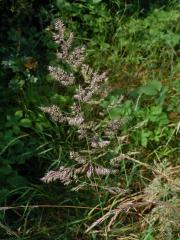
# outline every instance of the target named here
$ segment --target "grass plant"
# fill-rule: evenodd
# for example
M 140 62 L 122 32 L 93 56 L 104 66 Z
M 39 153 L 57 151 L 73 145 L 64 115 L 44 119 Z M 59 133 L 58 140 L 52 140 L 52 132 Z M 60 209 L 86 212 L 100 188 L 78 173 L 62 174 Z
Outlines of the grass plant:
M 141 1 L 133 14 L 130 5 L 122 12 L 120 8 L 126 4 L 109 0 L 107 5 L 102 1 L 89 1 L 85 3 L 73 3 L 69 10 L 69 1 L 57 1 L 58 7 L 62 3 L 61 15 L 67 21 L 66 11 L 71 11 L 73 18 L 69 20 L 69 28 L 65 28 L 64 24 L 59 20 L 46 29 L 42 35 L 50 53 L 45 60 L 47 67 L 42 66 L 35 57 L 21 57 L 2 61 L 3 69 L 0 76 L 4 79 L 9 68 L 8 76 L 13 76 L 8 86 L 9 102 L 14 98 L 12 92 L 17 94 L 17 99 L 12 108 L 2 112 L 0 131 L 0 157 L 1 161 L 0 180 L 3 187 L 0 191 L 0 240 L 38 240 L 42 239 L 53 240 L 65 239 L 70 240 L 110 239 L 123 240 L 179 240 L 180 234 L 180 134 L 180 97 L 179 54 L 180 50 L 179 1 L 174 1 L 161 8 L 155 8 L 153 3 L 148 6 L 148 11 L 140 12 Z M 87 31 L 75 36 L 70 29 L 78 29 L 80 22 Z M 91 21 L 94 16 L 96 6 L 100 6 L 96 22 Z M 108 31 L 108 24 L 113 25 L 112 37 Z M 25 0 L 21 7 L 30 6 Z M 87 48 L 78 46 L 80 42 L 85 44 Z M 60 16 L 55 12 L 53 18 Z M 133 0 L 131 6 L 137 6 Z M 77 28 L 72 20 L 77 21 Z M 45 11 L 41 16 L 47 16 Z M 6 51 L 2 50 L 4 57 Z

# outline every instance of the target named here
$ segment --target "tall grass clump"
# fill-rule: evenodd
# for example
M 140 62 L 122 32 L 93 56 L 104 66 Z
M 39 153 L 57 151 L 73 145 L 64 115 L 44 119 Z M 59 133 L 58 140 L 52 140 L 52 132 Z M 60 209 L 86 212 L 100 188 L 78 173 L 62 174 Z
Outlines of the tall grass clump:
M 117 139 L 118 129 L 120 125 L 124 123 L 128 119 L 122 119 L 119 121 L 110 119 L 108 112 L 99 105 L 108 94 L 107 81 L 107 73 L 105 72 L 99 73 L 92 70 L 89 65 L 84 64 L 84 47 L 77 47 L 72 50 L 73 36 L 71 32 L 67 38 L 65 35 L 65 27 L 61 21 L 57 21 L 55 25 L 56 32 L 53 36 L 54 40 L 59 46 L 57 53 L 57 57 L 59 61 L 64 64 L 64 69 L 57 66 L 49 66 L 49 71 L 50 75 L 60 87 L 64 94 L 70 94 L 70 100 L 65 109 L 60 109 L 60 106 L 55 105 L 49 106 L 41 106 L 40 109 L 45 113 L 49 114 L 51 120 L 63 127 L 63 129 L 66 133 L 65 135 L 72 138 L 70 142 L 69 150 L 65 163 L 56 171 L 49 171 L 42 179 L 43 181 L 48 182 L 59 180 L 66 185 L 76 182 L 77 188 L 82 188 L 84 184 L 83 177 L 86 177 L 87 181 L 87 185 L 92 186 L 92 179 L 99 181 L 101 180 L 101 176 L 107 176 L 111 174 L 116 174 L 118 170 L 116 165 L 120 159 L 119 150 L 114 153 L 113 148 Z M 123 99 L 121 97 L 118 102 L 119 105 Z
M 55 91 L 59 91 L 62 98 L 67 100 L 63 104 L 41 105 L 40 110 L 49 116 L 50 120 L 55 124 L 59 138 L 59 143 L 62 147 L 63 157 L 59 159 L 58 163 L 50 165 L 57 167 L 47 171 L 41 180 L 46 183 L 59 182 L 61 187 L 64 185 L 67 191 L 81 192 L 81 198 L 75 198 L 80 207 L 89 209 L 73 223 L 78 225 L 83 239 L 173 239 L 178 236 L 179 221 L 178 207 L 179 209 L 179 195 L 180 187 L 178 175 L 179 167 L 169 162 L 170 155 L 167 151 L 169 142 L 173 141 L 176 147 L 176 134 L 179 130 L 177 124 L 172 124 L 167 128 L 168 120 L 167 115 L 164 111 L 161 103 L 146 108 L 140 106 L 139 100 L 146 91 L 151 91 L 149 95 L 163 91 L 162 85 L 155 81 L 149 86 L 142 87 L 139 91 L 141 93 L 136 104 L 121 94 L 113 96 L 108 81 L 107 72 L 97 72 L 85 63 L 85 48 L 74 46 L 74 33 L 68 33 L 63 23 L 59 19 L 55 23 L 55 30 L 52 37 L 57 45 L 56 62 L 48 67 L 50 77 L 54 83 Z M 91 207 L 83 206 L 88 202 Z M 169 223 L 165 224 L 167 218 Z

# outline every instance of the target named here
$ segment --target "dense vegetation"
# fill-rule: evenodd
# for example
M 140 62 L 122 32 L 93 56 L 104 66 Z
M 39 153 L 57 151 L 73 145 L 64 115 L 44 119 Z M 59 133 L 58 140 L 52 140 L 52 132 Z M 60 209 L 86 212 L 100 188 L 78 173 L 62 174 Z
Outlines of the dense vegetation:
M 68 239 L 103 239 L 180 240 L 180 232 L 180 120 L 180 4 L 178 0 L 151 0 L 145 1 L 125 0 L 81 0 L 77 1 L 67 0 L 16 0 L 0 0 L 0 45 L 0 158 L 0 239 L 13 240 L 33 240 L 48 239 L 53 240 Z M 61 20 L 66 27 L 57 23 L 57 19 Z M 65 79 L 72 82 L 62 84 Z M 61 34 L 60 41 L 57 35 Z M 66 46 L 69 52 L 66 54 Z

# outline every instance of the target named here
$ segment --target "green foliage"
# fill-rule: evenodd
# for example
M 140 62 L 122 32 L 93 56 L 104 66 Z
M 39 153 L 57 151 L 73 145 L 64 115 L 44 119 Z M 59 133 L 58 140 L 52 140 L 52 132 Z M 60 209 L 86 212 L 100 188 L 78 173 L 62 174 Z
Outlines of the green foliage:
M 33 171 L 34 176 L 39 174 L 37 169 L 29 169 L 30 165 L 29 165 L 32 160 L 37 158 L 39 152 L 42 152 L 42 149 L 37 149 L 40 144 L 40 139 L 39 139 L 42 134 L 43 130 L 50 126 L 46 119 L 40 114 L 28 113 L 22 110 L 17 110 L 12 114 L 7 115 L 6 120 L 0 128 L 0 157 L 1 161 L 0 174 L 0 179 L 2 184 L 4 188 L 1 190 L 4 192 L 9 193 L 12 189 L 17 188 L 24 186 L 28 186 L 32 178 L 31 173 Z M 9 194 L 2 194 L 0 200 L 2 202 L 4 202 Z M 38 163 L 36 159 L 34 164 L 32 161 L 34 166 Z M 34 132 L 33 134 L 30 132 Z
M 12 116 L 8 115 L 7 117 L 7 121 L 4 127 L 0 129 L 1 141 L 0 149 L 1 149 L 0 155 L 1 159 L 1 164 L 0 177 L 4 187 L 10 186 L 10 189 L 14 187 L 18 187 L 23 185 L 26 184 L 26 180 L 20 176 L 15 166 L 24 164 L 26 160 L 30 159 L 32 157 L 33 153 L 33 143 L 29 144 L 24 140 L 28 135 L 24 133 L 23 135 L 23 128 L 26 127 L 24 128 L 30 127 L 30 125 L 24 124 L 28 120 L 30 119 L 23 118 L 22 111 L 20 111 L 22 110 L 18 111 L 13 115 Z M 24 149 L 24 153 L 23 154 L 22 149 Z
M 152 96 L 157 95 L 157 93 L 161 91 L 162 87 L 162 85 L 160 81 L 154 81 L 156 80 L 152 81 L 145 86 L 141 87 L 140 89 L 140 93 L 143 94 Z
M 179 220 L 175 213 L 179 206 L 178 196 L 180 148 L 179 141 L 180 117 L 179 46 L 180 48 L 179 1 L 156 1 L 152 0 L 144 1 L 91 0 L 85 1 L 58 0 L 46 1 L 9 0 L 0 2 L 1 26 L 0 41 L 1 45 L 0 52 L 0 106 L 0 181 L 1 185 L 0 196 L 1 206 L 36 205 L 48 205 L 52 208 L 19 208 L 11 210 L 0 211 L 0 239 L 103 239 L 130 238 L 146 240 L 163 239 L 179 239 L 177 227 Z M 117 120 L 121 122 L 118 134 L 122 137 L 113 143 L 107 155 L 92 161 L 99 166 L 99 163 L 107 166 L 111 157 L 120 153 L 127 153 L 119 165 L 120 173 L 109 178 L 95 179 L 89 182 L 81 179 L 85 190 L 77 192 L 73 192 L 60 184 L 43 185 L 40 181 L 47 169 L 57 169 L 62 163 L 70 166 L 69 153 L 74 146 L 79 151 L 87 142 L 78 141 L 73 127 L 60 126 L 41 113 L 37 106 L 54 104 L 59 106 L 64 113 L 69 114 L 74 88 L 59 88 L 56 92 L 46 67 L 50 64 L 60 64 L 55 61 L 56 47 L 51 38 L 52 32 L 51 22 L 60 17 L 63 19 L 70 30 L 75 30 L 75 46 L 84 43 L 87 47 L 87 62 L 92 64 L 95 68 L 108 71 L 109 79 L 112 84 L 112 91 L 96 108 L 94 112 L 84 104 L 83 109 L 90 121 L 96 121 L 100 108 L 107 112 L 104 120 L 99 122 L 99 131 L 103 132 L 106 123 L 111 120 Z M 118 206 L 129 202 L 134 205 L 121 213 L 108 229 L 109 218 L 86 234 L 85 231 L 88 227 L 109 212 L 117 210 Z M 161 202 L 163 207 L 151 205 L 142 206 L 148 197 L 148 201 Z M 108 187 L 114 185 L 121 189 L 120 193 L 112 188 L 110 193 Z M 76 73 L 79 83 L 83 78 Z M 94 182 L 94 190 L 88 187 Z M 62 207 L 53 208 L 54 204 Z M 145 191 L 147 196 L 142 195 Z
M 108 30 L 108 24 L 112 18 L 109 11 L 103 1 L 99 0 L 94 0 L 82 1 L 75 3 L 65 0 L 57 0 L 56 3 L 57 6 L 62 13 L 69 14 L 71 15 L 73 19 L 77 19 L 76 20 L 79 25 L 79 31 L 80 29 L 82 35 L 86 37 L 91 37 L 97 34 L 98 36 L 103 34 L 105 37 Z
M 1 88 L 0 99 L 1 107 L 0 111 L 1 115 L 0 138 L 0 156 L 1 160 L 0 179 L 3 189 L 1 191 L 8 194 L 1 194 L 0 202 L 5 202 L 9 197 L 11 190 L 23 186 L 27 186 L 31 177 L 31 173 L 34 169 L 29 169 L 29 165 L 33 158 L 37 158 L 37 148 L 40 144 L 37 137 L 47 125 L 42 115 L 29 113 L 26 108 L 27 104 L 32 104 L 33 101 L 29 94 L 33 86 L 41 83 L 42 77 L 44 78 L 46 71 L 43 67 L 49 57 L 46 53 L 46 49 L 51 43 L 49 42 L 48 33 L 45 29 L 51 18 L 52 17 L 50 13 L 52 5 L 48 1 L 43 5 L 34 1 L 10 1 L 0 1 L 1 27 L 1 32 L 0 41 L 2 46 L 0 52 L 1 64 L 0 76 Z M 31 134 L 33 130 L 37 136 Z M 35 176 L 38 173 L 34 171 Z M 34 96 L 38 94 L 34 92 Z
M 170 79 L 175 73 L 174 69 L 178 67 L 178 53 L 180 37 L 179 30 L 179 6 L 178 3 L 176 9 L 154 9 L 149 15 L 144 18 L 140 18 L 136 16 L 132 16 L 131 18 L 127 18 L 120 15 L 115 15 L 113 22 L 114 27 L 111 31 L 111 36 L 107 37 L 103 42 L 99 42 L 98 37 L 97 40 L 101 45 L 95 48 L 96 37 L 88 42 L 88 52 L 90 57 L 92 57 L 92 63 L 95 59 L 95 65 L 111 69 L 111 80 L 122 86 L 128 82 L 130 85 L 139 83 L 141 81 L 145 82 L 149 80 L 159 80 L 168 81 L 165 79 Z
M 11 91 L 18 93 L 30 85 L 34 84 L 41 79 L 42 74 L 44 75 L 46 71 L 43 67 L 47 62 L 49 56 L 46 52 L 47 47 L 51 44 L 48 40 L 48 31 L 45 29 L 52 17 L 51 12 L 52 6 L 48 0 L 43 6 L 40 2 L 36 4 L 36 1 L 16 1 L 16 2 L 9 0 L 8 3 L 3 1 L 0 2 L 0 12 L 2 17 L 2 21 L 1 34 L 0 40 L 2 47 L 0 51 L 1 63 L 1 69 L 0 78 L 2 85 L 4 91 L 9 91 L 9 95 Z M 1 98 L 2 92 L 0 96 Z
M 154 144 L 160 142 L 162 143 L 168 141 L 169 137 L 173 133 L 173 129 L 168 128 L 169 121 L 167 113 L 163 108 L 163 102 L 159 100 L 158 95 L 162 93 L 158 92 L 163 89 L 161 83 L 154 81 L 133 91 L 133 93 L 137 92 L 140 94 L 137 98 L 138 102 L 137 101 L 136 107 L 133 103 L 133 100 L 127 100 L 122 104 L 118 105 L 120 106 L 110 107 L 109 114 L 112 119 L 123 119 L 125 116 L 130 122 L 131 126 L 127 126 L 133 128 L 133 125 L 135 125 L 135 129 L 133 129 L 133 133 L 131 135 L 132 138 L 138 147 L 140 143 L 144 147 L 150 147 L 150 145 L 155 146 Z M 108 108 L 108 106 L 115 102 L 118 98 L 117 94 L 116 96 L 111 95 L 108 99 L 101 104 L 104 108 Z M 143 105 L 147 97 L 141 101 L 141 106 L 138 98 L 143 98 L 142 94 L 148 95 L 157 97 L 148 104 L 146 101 L 146 106 Z M 167 96 L 168 92 L 165 93 L 164 100 Z M 128 132 L 126 126 L 124 131 Z

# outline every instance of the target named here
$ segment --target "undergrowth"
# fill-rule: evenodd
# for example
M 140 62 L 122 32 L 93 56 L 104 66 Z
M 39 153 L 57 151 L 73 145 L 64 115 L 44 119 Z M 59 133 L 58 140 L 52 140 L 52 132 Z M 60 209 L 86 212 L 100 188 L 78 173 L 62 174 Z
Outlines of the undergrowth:
M 1 95 L 0 157 L 1 161 L 0 180 L 2 187 L 0 191 L 0 239 L 34 240 L 43 239 L 59 240 L 64 239 L 107 239 L 150 240 L 157 239 L 178 240 L 180 236 L 180 182 L 179 177 L 180 147 L 180 103 L 179 58 L 180 51 L 179 4 L 176 0 L 157 9 L 154 2 L 144 3 L 140 1 L 126 4 L 122 1 L 92 1 L 72 3 L 68 1 L 55 1 L 61 16 L 69 27 L 67 30 L 61 21 L 57 21 L 55 27 L 48 25 L 49 18 L 53 19 L 59 16 L 58 10 L 53 9 L 55 4 L 48 2 L 47 8 L 42 8 L 33 21 L 37 21 L 39 15 L 41 20 L 37 29 L 30 28 L 31 32 L 23 37 L 23 30 L 16 31 L 10 27 L 7 43 L 11 43 L 11 56 L 6 44 L 1 50 L 2 60 L 2 68 L 0 76 L 3 81 L 1 89 L 7 89 Z M 31 7 L 37 4 L 25 2 L 12 4 L 17 17 L 21 15 L 16 9 L 28 9 L 27 13 L 32 11 Z M 18 19 L 8 21 L 8 27 L 11 23 L 19 25 Z M 68 29 L 79 31 L 75 36 Z M 27 50 L 28 43 L 35 48 Z M 84 43 L 86 47 L 79 47 L 79 43 Z M 69 12 L 73 17 L 68 20 Z M 4 80 L 8 75 L 8 83 Z M 93 22 L 95 14 L 97 18 Z M 1 42 L 5 41 L 1 36 Z M 37 49 L 41 45 L 43 49 Z

